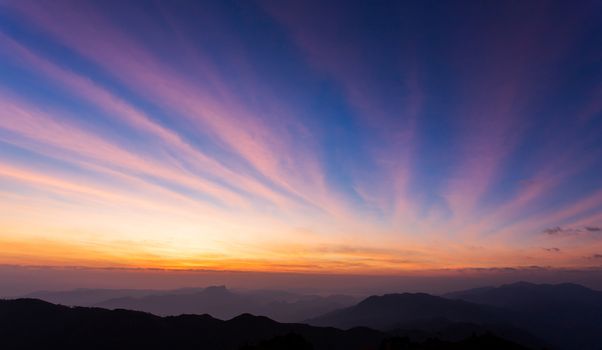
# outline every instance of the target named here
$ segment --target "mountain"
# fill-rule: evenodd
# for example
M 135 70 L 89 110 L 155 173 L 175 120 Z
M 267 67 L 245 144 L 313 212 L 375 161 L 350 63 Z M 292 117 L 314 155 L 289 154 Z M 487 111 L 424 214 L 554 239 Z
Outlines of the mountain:
M 83 288 L 64 291 L 38 291 L 24 295 L 22 298 L 26 298 L 39 299 L 58 304 L 74 306 L 88 306 L 109 299 L 131 296 L 143 296 L 157 293 L 159 291 L 151 290 L 123 289 L 90 289 Z
M 183 314 L 208 314 L 221 319 L 227 319 L 243 313 L 249 313 L 266 316 L 282 322 L 295 322 L 317 316 L 333 310 L 351 305 L 358 301 L 355 297 L 344 295 L 336 295 L 324 296 L 299 294 L 285 291 L 271 290 L 230 290 L 223 286 L 212 286 L 205 288 L 184 288 L 172 290 L 101 289 L 79 289 L 64 291 L 39 291 L 22 296 L 22 298 L 32 298 L 69 306 L 92 306 L 113 309 L 127 309 L 148 312 L 162 316 L 173 316 Z
M 589 307 L 598 308 L 602 307 L 602 292 L 593 290 L 577 284 L 568 283 L 558 284 L 536 284 L 525 282 L 519 282 L 511 284 L 503 285 L 499 287 L 485 287 L 449 293 L 443 296 L 447 298 L 459 300 L 463 300 L 481 304 L 491 305 L 519 310 L 527 309 L 532 310 L 547 309 L 552 306 L 556 308 L 560 308 Z
M 425 342 L 434 335 L 443 340 L 457 342 L 473 334 L 483 334 L 488 330 L 511 341 L 533 347 L 540 347 L 544 342 L 558 349 L 602 349 L 602 293 L 576 284 L 541 285 L 523 282 L 495 287 L 486 287 L 450 293 L 441 297 L 420 293 L 389 294 L 369 297 L 354 305 L 353 298 L 346 296 L 325 296 L 303 295 L 279 291 L 269 291 L 230 290 L 223 286 L 165 291 L 133 291 L 80 290 L 50 294 L 56 298 L 85 301 L 121 293 L 126 295 L 91 304 L 98 307 L 113 309 L 129 309 L 149 312 L 162 316 L 186 314 L 210 314 L 214 317 L 229 320 L 242 313 L 262 315 L 281 322 L 299 322 L 303 320 L 316 327 L 334 327 L 351 330 L 355 327 L 369 327 L 386 333 L 391 336 L 408 337 L 414 341 Z
M 354 306 L 335 311 L 307 321 L 311 324 L 319 326 L 330 326 L 345 329 L 361 326 L 384 330 L 399 328 L 407 324 L 436 319 L 444 319 L 454 322 L 464 322 L 487 323 L 495 322 L 501 320 L 497 310 L 472 303 L 456 300 L 451 300 L 423 293 L 405 293 L 401 294 L 388 294 L 380 296 L 371 296 Z
M 255 314 L 264 315 L 282 322 L 300 322 L 309 318 L 319 315 L 344 307 L 355 304 L 358 299 L 345 295 L 315 296 L 317 295 L 306 295 L 290 300 L 273 300 L 263 304 Z
M 221 319 L 228 319 L 243 313 L 249 313 L 266 316 L 282 322 L 292 322 L 299 321 L 355 303 L 355 299 L 349 296 L 337 295 L 325 297 L 310 295 L 298 295 L 291 293 L 260 291 L 232 292 L 224 286 L 213 286 L 191 293 L 148 295 L 136 297 L 124 297 L 106 300 L 92 305 L 93 306 L 111 309 L 125 309 L 149 312 L 157 315 L 166 316 L 185 314 L 208 314 Z
M 521 329 L 513 326 L 508 314 L 502 309 L 494 307 L 472 303 L 460 300 L 452 300 L 423 293 L 403 293 L 369 297 L 356 305 L 331 312 L 319 317 L 307 320 L 307 323 L 316 326 L 327 326 L 348 329 L 355 327 L 368 327 L 404 336 L 410 334 L 407 330 L 413 330 L 415 339 L 420 337 L 420 331 L 429 334 L 435 334 L 446 339 L 456 340 L 474 333 L 480 333 L 486 330 L 490 330 L 501 336 L 519 343 L 533 347 L 543 347 L 546 343 Z
M 238 349 L 255 350 L 263 349 L 310 350 L 324 350 L 431 349 L 525 349 L 518 345 L 488 333 L 475 335 L 459 341 L 448 341 L 431 337 L 422 343 L 406 338 L 366 328 L 356 328 L 346 331 L 333 328 L 323 328 L 300 324 L 279 323 L 264 317 L 243 314 L 227 321 L 218 320 L 208 315 L 184 315 L 173 317 L 161 317 L 142 312 L 123 310 L 108 310 L 99 308 L 69 307 L 57 305 L 34 299 L 0 300 L 0 337 L 4 349 L 37 349 L 41 348 L 80 349 L 197 349 L 234 350 Z
M 189 294 L 177 294 L 151 295 L 139 297 L 126 297 L 111 299 L 96 304 L 93 306 L 110 309 L 123 309 L 143 311 L 163 316 L 186 314 L 209 314 L 220 319 L 229 319 L 242 313 L 255 311 L 252 298 L 235 294 L 231 292 L 224 286 L 216 286 L 206 288 L 198 292 Z
M 580 285 L 567 283 L 554 285 L 548 284 L 535 284 L 524 282 L 520 282 L 497 287 L 487 287 L 445 294 L 444 297 L 455 300 L 459 300 L 503 308 L 509 311 L 514 324 L 529 331 L 538 336 L 562 347 L 568 349 L 602 349 L 602 292 L 589 289 Z

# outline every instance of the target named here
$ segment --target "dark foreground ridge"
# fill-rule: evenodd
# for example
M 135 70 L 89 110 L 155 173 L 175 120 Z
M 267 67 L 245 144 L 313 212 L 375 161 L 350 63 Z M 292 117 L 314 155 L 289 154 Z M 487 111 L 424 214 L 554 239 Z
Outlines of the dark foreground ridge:
M 385 332 L 360 327 L 347 330 L 298 324 L 279 323 L 265 317 L 244 314 L 226 321 L 219 320 L 207 315 L 184 315 L 172 317 L 161 317 L 142 312 L 123 310 L 108 310 L 99 308 L 71 307 L 56 305 L 36 299 L 18 299 L 14 300 L 0 300 L 0 337 L 3 349 L 219 349 L 227 350 L 247 349 L 318 350 L 325 349 L 357 350 L 438 349 L 526 349 L 517 344 L 488 333 L 474 334 L 462 340 L 446 341 L 432 337 L 417 341 L 403 335 L 403 331 Z

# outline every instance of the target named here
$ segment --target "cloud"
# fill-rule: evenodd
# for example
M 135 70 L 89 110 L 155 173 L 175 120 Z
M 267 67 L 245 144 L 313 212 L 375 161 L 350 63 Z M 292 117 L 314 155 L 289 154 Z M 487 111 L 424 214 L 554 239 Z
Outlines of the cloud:
M 311 207 L 329 215 L 348 220 L 352 219 L 348 204 L 337 190 L 328 186 L 324 166 L 318 156 L 320 152 L 315 148 L 311 131 L 300 122 L 295 107 L 281 103 L 284 99 L 259 79 L 249 79 L 239 82 L 246 91 L 255 91 L 258 100 L 256 104 L 250 104 L 228 80 L 227 76 L 220 74 L 220 65 L 233 60 L 237 63 L 236 67 L 252 67 L 245 52 L 239 52 L 231 45 L 232 51 L 221 51 L 226 59 L 216 62 L 199 49 L 190 38 L 181 38 L 187 52 L 193 52 L 194 66 L 201 70 L 206 83 L 201 85 L 188 71 L 184 72 L 160 59 L 134 35 L 111 24 L 110 15 L 99 10 L 90 4 L 79 2 L 58 3 L 46 8 L 39 8 L 33 3 L 24 1 L 13 5 L 15 10 L 55 39 L 105 70 L 113 77 L 174 116 L 185 121 L 197 136 L 201 135 L 217 147 L 230 155 L 229 162 L 232 167 L 228 179 L 235 176 L 232 172 L 255 176 L 255 181 L 249 181 L 254 187 L 238 182 L 243 189 L 253 188 L 281 202 L 291 201 L 300 206 Z M 240 73 L 247 77 L 254 77 L 257 73 L 250 68 Z M 171 142 L 180 142 L 171 134 L 166 134 Z M 218 153 L 213 160 L 219 164 L 222 160 Z M 304 135 L 302 142 L 295 139 L 295 135 Z M 165 131 L 152 126 L 156 132 Z M 233 29 L 227 27 L 219 29 L 227 31 Z M 198 163 L 197 159 L 191 159 L 191 163 Z M 66 8 L 79 10 L 67 12 Z M 219 174 L 214 175 L 219 178 L 225 178 Z M 152 127 L 145 121 L 146 127 Z M 138 126 L 144 125 L 139 121 Z
M 62 67 L 48 60 L 6 35 L 0 32 L 0 44 L 10 49 L 10 54 L 21 64 L 47 77 L 70 93 L 89 102 L 105 112 L 104 115 L 161 141 L 161 146 L 185 159 L 187 163 L 193 163 L 198 169 L 202 169 L 201 176 L 218 178 L 227 183 L 229 187 L 236 188 L 238 192 L 246 192 L 281 205 L 290 205 L 289 201 L 280 194 L 253 178 L 240 174 L 228 168 L 218 161 L 199 149 L 194 147 L 177 132 L 157 122 L 136 107 L 105 88 L 97 84 L 93 80 Z
M 507 272 L 530 271 L 542 271 L 555 270 L 555 268 L 550 266 L 528 265 L 530 266 L 511 266 L 489 267 L 474 267 L 451 269 L 446 269 L 450 271 L 467 272 Z
M 225 7 L 187 18 L 207 26 L 200 41 L 194 27 L 166 4 L 165 13 L 114 11 L 93 2 L 56 0 L 52 5 L 23 0 L 5 6 L 16 15 L 15 30 L 0 23 L 0 62 L 41 82 L 23 89 L 20 77 L 3 80 L 0 95 L 0 140 L 10 146 L 0 151 L 0 189 L 0 210 L 0 222 L 17 212 L 11 199 L 18 198 L 19 216 L 61 214 L 55 230 L 69 233 L 75 219 L 82 231 L 98 233 L 93 239 L 96 249 L 107 249 L 100 237 L 130 236 L 133 244 L 119 243 L 119 247 L 146 247 L 162 259 L 140 257 L 139 265 L 216 265 L 215 250 L 233 252 L 223 260 L 240 267 L 300 269 L 389 269 L 490 266 L 539 265 L 572 266 L 568 252 L 581 259 L 593 251 L 572 244 L 565 254 L 556 254 L 566 246 L 550 237 L 576 236 L 573 243 L 590 243 L 601 231 L 602 192 L 567 194 L 564 203 L 548 199 L 565 193 L 564 184 L 589 165 L 582 153 L 597 161 L 597 152 L 581 152 L 592 132 L 576 140 L 583 128 L 572 124 L 548 131 L 558 120 L 543 125 L 535 116 L 544 116 L 555 100 L 532 92 L 567 87 L 547 79 L 568 44 L 579 41 L 569 23 L 521 15 L 509 27 L 502 17 L 469 23 L 425 47 L 411 26 L 385 35 L 373 35 L 398 20 L 332 6 L 324 12 L 300 3 L 295 7 L 266 4 L 267 14 L 258 30 L 274 30 L 274 35 L 245 36 L 247 22 L 233 24 Z M 28 232 L 43 232 L 55 223 L 46 217 L 23 224 Z M 0 226 L 0 236 L 18 235 L 10 225 Z M 600 109 L 598 99 L 582 113 L 593 115 Z M 571 142 L 559 148 L 556 135 L 563 132 Z M 306 227 L 315 234 L 290 233 L 293 227 Z M 32 154 L 31 158 L 12 154 L 9 147 Z M 566 101 L 565 105 L 577 110 L 584 101 Z M 368 34 L 363 32 L 363 20 L 375 24 Z M 65 211 L 68 202 L 80 204 L 77 211 Z M 156 236 L 159 246 L 144 243 L 148 236 Z M 281 242 L 285 249 L 270 249 L 273 241 Z M 479 32 L 496 34 L 482 42 Z M 136 30 L 122 20 L 131 16 Z M 431 52 L 443 53 L 427 59 L 421 55 Z M 549 90 L 553 97 L 564 91 Z M 302 251 L 299 242 L 310 242 Z
M 542 231 L 550 235 L 554 235 L 559 234 L 565 231 L 565 230 L 560 227 L 554 227 L 550 228 L 547 228 Z
M 51 111 L 47 108 L 43 110 L 25 101 L 0 91 L 0 102 L 4 108 L 0 114 L 0 128 L 19 136 L 3 140 L 36 152 L 74 163 L 98 167 L 111 171 L 136 177 L 141 179 L 150 177 L 184 186 L 192 192 L 201 193 L 205 196 L 231 206 L 245 205 L 245 199 L 237 193 L 215 183 L 179 170 L 155 155 L 149 156 L 133 152 L 108 137 L 104 137 L 65 120 L 64 116 L 70 114 L 65 111 Z M 20 123 L 15 123 L 15 118 L 19 118 Z
M 560 249 L 555 247 L 551 247 L 553 248 L 542 248 L 545 250 L 549 252 L 560 252 Z
M 262 1 L 261 5 L 286 31 L 303 54 L 311 69 L 322 74 L 340 88 L 355 124 L 377 136 L 363 139 L 358 145 L 365 157 L 364 161 L 371 163 L 370 167 L 360 164 L 354 164 L 349 172 L 355 193 L 364 204 L 379 212 L 392 221 L 407 220 L 418 212 L 419 204 L 416 198 L 411 197 L 410 190 L 415 168 L 419 120 L 424 112 L 425 98 L 422 68 L 413 41 L 401 35 L 395 37 L 392 43 L 385 36 L 368 40 L 358 32 L 357 22 L 365 20 L 362 12 L 353 12 L 351 3 L 347 11 L 341 11 L 338 7 L 304 2 L 292 6 L 280 2 Z M 374 64 L 374 52 L 387 53 L 386 57 L 395 57 L 393 65 Z M 392 90 L 389 85 L 393 80 L 396 88 Z M 374 26 L 383 24 L 378 22 Z
M 551 236 L 572 235 L 578 235 L 590 233 L 597 233 L 602 232 L 602 228 L 595 226 L 573 227 L 565 227 L 555 226 L 557 227 L 552 227 L 544 229 L 543 232 Z

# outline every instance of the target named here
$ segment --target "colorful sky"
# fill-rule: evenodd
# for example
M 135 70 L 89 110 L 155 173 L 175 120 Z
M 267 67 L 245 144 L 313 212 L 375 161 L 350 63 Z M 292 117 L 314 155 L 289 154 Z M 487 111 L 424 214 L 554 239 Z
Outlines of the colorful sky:
M 377 2 L 331 1 L 0 1 L 0 265 L 65 266 L 382 274 L 459 269 L 588 269 L 602 266 L 602 6 L 599 1 L 455 1 Z

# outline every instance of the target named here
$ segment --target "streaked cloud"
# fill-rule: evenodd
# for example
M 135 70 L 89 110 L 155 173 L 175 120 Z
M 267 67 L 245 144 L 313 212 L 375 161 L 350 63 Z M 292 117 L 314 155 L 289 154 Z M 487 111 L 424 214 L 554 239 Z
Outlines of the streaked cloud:
M 139 11 L 141 4 L 93 1 L 18 1 L 0 4 L 0 207 L 5 211 L 0 216 L 0 263 L 131 267 L 391 273 L 411 271 L 529 268 L 569 269 L 590 266 L 584 257 L 599 254 L 602 220 L 600 116 L 600 47 L 591 41 L 601 31 L 591 4 L 530 6 L 526 4 L 466 4 L 481 15 L 458 22 L 466 14 L 455 5 L 440 3 L 436 11 L 423 4 L 334 4 L 260 1 L 245 3 L 159 3 Z

